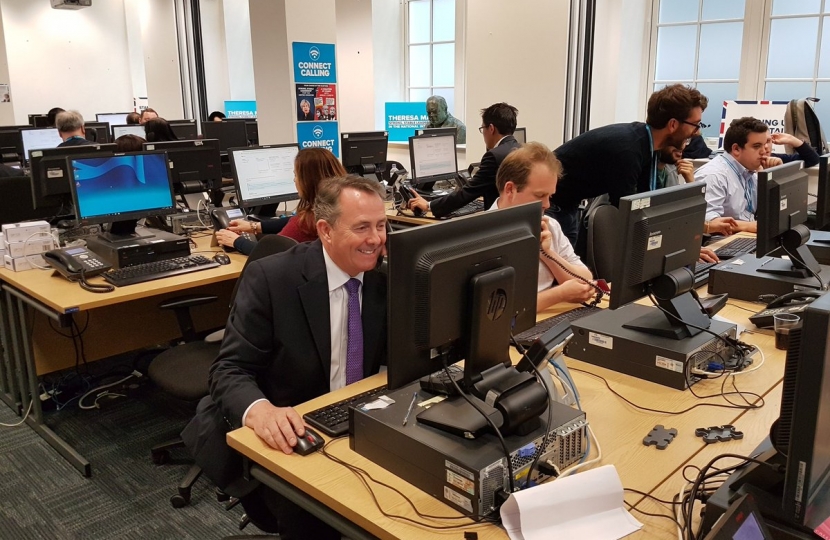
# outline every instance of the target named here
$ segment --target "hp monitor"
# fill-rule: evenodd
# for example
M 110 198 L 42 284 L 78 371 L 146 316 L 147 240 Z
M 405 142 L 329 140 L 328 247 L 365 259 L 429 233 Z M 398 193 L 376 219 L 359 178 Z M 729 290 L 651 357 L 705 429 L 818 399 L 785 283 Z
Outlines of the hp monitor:
M 246 128 L 246 122 L 243 120 L 224 120 L 221 122 L 202 122 L 202 133 L 205 138 L 216 139 L 219 141 L 221 153 L 228 152 L 228 148 L 248 147 L 248 140 Z
M 113 140 L 117 139 L 122 136 L 130 134 L 146 139 L 146 134 L 144 125 L 112 125 L 111 128 L 113 136 Z
M 221 188 L 222 183 L 221 166 L 221 159 L 218 140 L 213 139 L 190 140 L 144 143 L 143 147 L 144 151 L 166 150 L 171 169 L 171 176 L 175 193 L 179 195 L 194 193 L 205 192 Z
M 758 172 L 758 208 L 756 213 L 757 227 L 757 241 L 756 258 L 763 258 L 779 248 L 789 259 L 775 258 L 760 267 L 757 271 L 775 275 L 804 278 L 819 274 L 822 269 L 806 245 L 811 233 L 806 226 L 808 201 L 808 177 L 806 171 L 800 170 L 801 162 L 797 161 Z
M 387 159 L 388 133 L 383 131 L 375 132 L 357 132 L 341 134 L 341 160 L 348 173 L 360 175 L 375 173 L 382 173 L 385 169 Z
M 136 221 L 144 217 L 174 213 L 176 209 L 167 159 L 165 152 L 138 152 L 103 156 L 81 156 L 70 158 L 70 169 L 72 196 L 79 225 L 112 223 L 107 239 L 115 242 L 134 238 Z
M 413 185 L 424 191 L 429 191 L 437 180 L 455 180 L 457 173 L 456 138 L 454 134 L 449 134 L 434 136 L 426 134 L 409 138 L 409 148 L 410 152 L 412 181 Z
M 30 153 L 31 184 L 33 204 L 35 208 L 49 207 L 64 204 L 69 202 L 71 191 L 67 157 L 86 155 L 102 152 L 110 153 L 115 151 L 115 144 L 96 145 L 72 146 L 57 148 L 34 150 Z
M 232 165 L 234 181 L 240 206 L 247 208 L 277 203 L 299 198 L 294 181 L 294 161 L 299 151 L 297 143 L 280 145 L 270 145 L 254 147 L 232 148 L 228 151 Z
M 390 353 L 388 361 L 388 385 L 391 390 L 401 387 L 463 359 L 464 365 L 464 389 L 480 398 L 486 395 L 491 376 L 498 376 L 511 368 L 509 354 L 510 336 L 531 327 L 535 324 L 540 226 L 542 212 L 540 204 L 530 204 L 501 210 L 481 213 L 433 225 L 392 232 L 388 236 L 388 338 Z M 547 401 L 545 390 L 534 388 L 541 391 L 542 403 Z M 472 415 L 480 421 L 481 417 L 473 410 Z
M 23 143 L 24 157 L 24 161 L 28 160 L 29 155 L 32 150 L 48 148 L 54 148 L 63 142 L 56 128 L 30 128 L 21 130 L 21 136 Z

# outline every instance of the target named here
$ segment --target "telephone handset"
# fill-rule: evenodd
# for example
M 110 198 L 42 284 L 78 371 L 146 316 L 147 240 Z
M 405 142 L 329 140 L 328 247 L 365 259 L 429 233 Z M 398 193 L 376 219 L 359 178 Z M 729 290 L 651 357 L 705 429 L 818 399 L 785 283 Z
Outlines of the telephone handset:
M 807 304 L 820 297 L 825 293 L 817 291 L 795 291 L 783 295 L 775 299 L 766 306 L 767 309 L 771 309 L 780 307 Z
M 84 247 L 75 246 L 61 249 L 52 250 L 44 253 L 44 259 L 56 270 L 66 278 L 71 281 L 76 281 L 80 280 L 82 276 L 89 277 L 100 274 L 112 268 L 109 264 L 100 259 L 97 255 L 89 251 Z
M 386 226 L 386 239 L 384 253 L 378 256 L 376 265 L 375 270 L 379 271 L 383 274 L 387 274 L 387 257 L 386 250 L 388 249 L 389 241 L 389 236 L 393 231 L 392 227 L 389 221 L 387 219 Z
M 228 229 L 232 220 L 244 220 L 246 216 L 243 210 L 237 207 L 221 207 L 214 208 L 211 212 L 211 217 L 214 227 L 214 233 L 211 245 L 214 247 L 219 245 L 215 236 L 215 232 L 221 229 Z M 247 232 L 243 232 L 239 235 L 250 241 L 256 242 L 256 237 L 251 233 Z M 225 252 L 235 251 L 234 247 L 222 246 Z

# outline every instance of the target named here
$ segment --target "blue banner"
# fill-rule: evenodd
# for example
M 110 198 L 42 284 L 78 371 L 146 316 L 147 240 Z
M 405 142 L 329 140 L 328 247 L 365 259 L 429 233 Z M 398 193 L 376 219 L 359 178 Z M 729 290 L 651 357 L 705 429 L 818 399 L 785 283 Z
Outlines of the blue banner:
M 225 113 L 228 118 L 257 118 L 257 106 L 256 101 L 250 100 L 225 100 Z
M 385 128 L 389 135 L 389 141 L 404 142 L 408 142 L 409 137 L 415 135 L 415 129 L 422 128 L 428 124 L 428 118 L 426 110 L 426 104 L 423 102 L 385 102 Z
M 325 148 L 329 150 L 337 157 L 339 157 L 339 137 L 338 122 L 332 121 L 324 122 L 299 122 L 297 125 L 297 138 L 300 149 L 309 148 Z
M 292 48 L 295 83 L 336 83 L 335 44 L 292 42 Z

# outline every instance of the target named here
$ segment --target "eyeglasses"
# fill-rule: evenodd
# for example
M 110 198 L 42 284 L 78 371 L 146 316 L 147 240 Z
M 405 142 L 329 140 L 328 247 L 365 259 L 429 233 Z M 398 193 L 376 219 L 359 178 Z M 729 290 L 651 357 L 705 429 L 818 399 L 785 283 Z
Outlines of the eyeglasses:
M 478 129 L 479 132 L 483 134 L 483 131 L 489 127 L 489 125 L 485 126 L 480 126 Z
M 693 126 L 696 128 L 696 132 L 699 131 L 706 129 L 710 127 L 710 125 L 702 122 L 698 123 L 694 123 L 684 120 L 676 119 L 680 122 L 688 125 Z

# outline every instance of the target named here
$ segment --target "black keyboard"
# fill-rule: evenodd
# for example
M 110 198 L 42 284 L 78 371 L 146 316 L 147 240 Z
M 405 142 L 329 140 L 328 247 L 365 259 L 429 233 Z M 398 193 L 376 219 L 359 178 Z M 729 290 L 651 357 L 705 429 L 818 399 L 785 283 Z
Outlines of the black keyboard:
M 745 237 L 743 238 L 737 238 L 729 242 L 723 246 L 715 250 L 715 252 L 719 259 L 724 260 L 740 256 L 747 253 L 754 253 L 756 249 L 756 239 Z
M 567 321 L 572 322 L 597 312 L 602 308 L 596 307 L 580 307 L 548 318 L 538 322 L 534 327 L 515 336 L 516 341 L 524 347 L 530 346 L 533 342 L 547 331 L 563 321 Z
M 460 217 L 484 211 L 485 210 L 483 201 L 479 200 L 474 200 L 466 205 L 451 212 L 441 219 L 446 219 Z
M 695 281 L 694 287 L 696 288 L 700 286 L 708 283 L 709 273 L 709 269 L 719 263 L 705 262 L 697 262 L 694 269 L 694 275 Z
M 105 280 L 115 286 L 125 286 L 168 277 L 218 267 L 219 263 L 199 255 L 191 255 L 191 256 L 146 263 L 109 271 L 103 274 Z
M 311 426 L 320 430 L 327 435 L 331 437 L 338 437 L 344 435 L 348 432 L 348 411 L 350 406 L 356 407 L 373 400 L 387 392 L 387 388 L 385 385 L 370 390 L 305 414 L 302 416 Z

